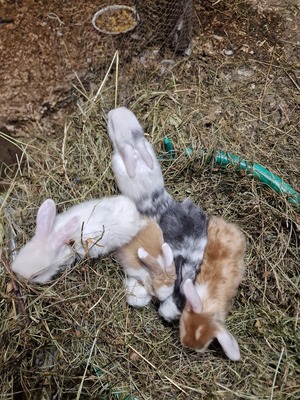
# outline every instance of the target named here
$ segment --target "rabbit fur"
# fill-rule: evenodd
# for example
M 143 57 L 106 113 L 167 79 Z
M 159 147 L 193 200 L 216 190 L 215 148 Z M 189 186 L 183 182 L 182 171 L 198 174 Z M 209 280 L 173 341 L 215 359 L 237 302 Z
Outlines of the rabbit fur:
M 180 317 L 185 301 L 182 289 L 182 284 L 185 279 L 190 278 L 194 281 L 202 262 L 203 254 L 207 241 L 207 217 L 203 210 L 188 199 L 178 203 L 171 197 L 164 187 L 164 181 L 161 169 L 152 146 L 145 138 L 143 130 L 134 114 L 124 106 L 110 111 L 108 115 L 108 132 L 113 144 L 114 149 L 112 159 L 112 166 L 119 189 L 123 195 L 127 196 L 134 201 L 140 212 L 157 220 L 162 230 L 165 242 L 169 244 L 173 252 L 177 276 L 174 288 L 174 293 L 161 303 L 159 310 L 160 315 L 169 322 Z M 144 145 L 152 159 L 151 165 L 146 162 L 137 145 L 137 136 L 139 141 L 143 141 Z M 130 130 L 136 132 L 129 135 Z
M 162 301 L 171 295 L 173 291 L 176 277 L 172 251 L 168 244 L 164 242 L 162 232 L 158 224 L 149 218 L 145 218 L 146 224 L 130 242 L 124 246 L 118 249 L 117 254 L 118 259 L 125 273 L 125 283 L 127 294 L 127 301 L 129 305 L 140 307 L 148 305 L 153 295 Z
M 160 226 L 163 232 L 164 239 L 170 246 L 173 251 L 177 277 L 173 293 L 170 297 L 160 304 L 159 313 L 166 321 L 171 321 L 179 318 L 184 307 L 185 303 L 185 296 L 183 292 L 183 284 L 188 278 L 194 282 L 201 266 L 204 254 L 204 250 L 207 244 L 207 217 L 204 211 L 189 199 L 185 199 L 182 203 L 173 203 L 162 215 L 160 221 Z
M 237 341 L 225 326 L 224 321 L 231 307 L 231 303 L 244 276 L 245 270 L 244 259 L 246 248 L 245 236 L 235 224 L 229 223 L 220 217 L 211 217 L 208 226 L 208 243 L 204 254 L 204 258 L 200 272 L 197 276 L 195 285 L 190 279 L 186 280 L 183 286 L 183 290 L 186 297 L 186 304 L 180 319 L 180 337 L 182 345 L 195 350 L 202 353 L 216 337 L 228 357 L 232 360 L 238 360 L 240 357 L 240 351 Z
M 108 130 L 109 136 L 113 144 L 112 166 L 118 187 L 121 193 L 125 195 L 134 201 L 139 211 L 143 214 L 150 217 L 156 218 L 165 211 L 169 204 L 173 202 L 172 197 L 164 190 L 164 181 L 159 164 L 152 146 L 145 138 L 143 130 L 136 117 L 131 111 L 124 107 L 119 107 L 108 112 Z M 148 159 L 149 155 L 151 159 L 151 163 Z
M 35 234 L 31 240 L 20 250 L 12 264 L 12 268 L 15 273 L 31 282 L 43 284 L 49 282 L 56 273 L 64 266 L 70 266 L 76 259 L 87 256 L 93 258 L 103 255 L 129 242 L 145 224 L 133 202 L 127 197 L 121 195 L 112 197 L 90 200 L 74 206 L 62 213 L 56 215 L 56 205 L 52 199 L 45 200 L 40 207 L 37 214 Z

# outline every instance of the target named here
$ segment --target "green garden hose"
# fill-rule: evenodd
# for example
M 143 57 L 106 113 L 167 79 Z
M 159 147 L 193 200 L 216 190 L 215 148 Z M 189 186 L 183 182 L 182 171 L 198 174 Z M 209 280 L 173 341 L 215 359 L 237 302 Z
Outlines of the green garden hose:
M 241 157 L 225 151 L 214 151 L 210 153 L 206 150 L 202 148 L 201 152 L 206 155 L 206 163 L 213 161 L 222 167 L 230 166 L 239 171 L 244 171 L 248 174 L 255 177 L 261 182 L 271 188 L 279 194 L 285 196 L 289 202 L 298 208 L 300 208 L 300 194 L 295 191 L 292 186 L 286 183 L 278 176 L 259 164 L 247 161 Z M 164 140 L 164 144 L 166 152 L 169 158 L 175 158 L 175 152 L 173 144 L 169 138 L 165 136 Z M 185 154 L 190 155 L 195 151 L 190 147 L 185 149 Z

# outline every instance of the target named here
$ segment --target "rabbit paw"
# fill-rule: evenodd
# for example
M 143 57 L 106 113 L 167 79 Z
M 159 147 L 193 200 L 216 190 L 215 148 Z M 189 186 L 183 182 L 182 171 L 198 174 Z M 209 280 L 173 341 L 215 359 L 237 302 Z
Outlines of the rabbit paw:
M 144 286 L 140 283 L 134 278 L 126 278 L 125 282 L 127 293 L 127 303 L 130 305 L 134 307 L 143 307 L 150 303 L 151 299 L 151 296 L 147 291 Z

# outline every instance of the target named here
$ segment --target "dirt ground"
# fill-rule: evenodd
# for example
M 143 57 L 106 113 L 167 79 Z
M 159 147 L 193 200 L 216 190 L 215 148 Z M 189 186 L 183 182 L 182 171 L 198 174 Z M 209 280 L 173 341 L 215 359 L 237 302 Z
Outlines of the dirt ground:
M 43 0 L 34 1 L 26 0 L 0 0 L 0 51 L 1 55 L 0 74 L 1 87 L 0 100 L 0 126 L 5 126 L 21 135 L 25 132 L 29 122 L 35 124 L 37 128 L 47 135 L 59 130 L 65 116 L 75 109 L 73 84 L 78 84 L 78 79 L 91 88 L 99 79 L 99 71 L 113 53 L 116 42 L 95 31 L 91 23 L 92 15 L 104 4 L 110 4 L 106 1 L 80 0 L 76 2 L 54 0 L 50 2 Z M 298 26 L 299 9 L 293 2 L 283 6 L 283 1 L 276 0 L 260 1 L 253 0 L 253 8 L 245 3 L 238 3 L 241 14 L 237 15 L 222 1 L 209 3 L 194 1 L 197 12 L 195 28 L 197 48 L 201 50 L 204 57 L 209 58 L 216 53 L 224 52 L 229 57 L 241 52 L 262 59 L 279 43 L 284 49 L 285 58 L 291 61 L 295 59 L 299 61 L 299 50 L 300 36 Z
M 103 0 L 98 2 L 81 0 L 76 2 L 55 0 L 50 2 L 46 1 L 17 0 L 17 1 L 0 1 L 0 51 L 1 55 L 0 74 L 1 80 L 0 111 L 0 125 L 5 125 L 14 130 L 29 122 L 34 122 L 41 125 L 49 134 L 55 130 L 55 120 L 59 124 L 64 120 L 64 115 L 72 110 L 72 83 L 78 83 L 77 77 L 82 81 L 97 82 L 97 70 L 107 55 L 105 44 L 91 23 L 92 15 L 104 4 Z

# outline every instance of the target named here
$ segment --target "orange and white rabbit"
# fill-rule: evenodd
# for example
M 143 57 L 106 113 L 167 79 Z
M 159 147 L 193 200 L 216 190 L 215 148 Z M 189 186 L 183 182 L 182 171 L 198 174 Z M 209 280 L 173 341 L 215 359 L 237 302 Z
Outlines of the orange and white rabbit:
M 175 267 L 173 259 L 173 252 L 167 243 L 164 243 L 162 231 L 159 226 L 154 220 L 145 217 L 146 226 L 140 230 L 136 236 L 127 244 L 117 250 L 117 256 L 125 274 L 125 283 L 127 294 L 127 303 L 133 306 L 140 307 L 148 305 L 153 295 L 161 301 L 163 301 L 173 293 L 176 276 Z
M 244 259 L 246 248 L 245 236 L 238 227 L 234 224 L 226 222 L 223 218 L 217 217 L 213 217 L 209 220 L 208 229 L 208 243 L 204 254 L 204 258 L 200 272 L 197 276 L 195 284 L 189 279 L 184 282 L 183 286 L 183 290 L 186 297 L 186 304 L 180 319 L 180 339 L 183 346 L 193 349 L 199 352 L 203 352 L 215 338 L 217 339 L 227 356 L 232 360 L 239 360 L 240 356 L 240 351 L 237 341 L 224 325 L 225 319 L 231 307 L 231 303 L 243 278 L 245 270 Z

